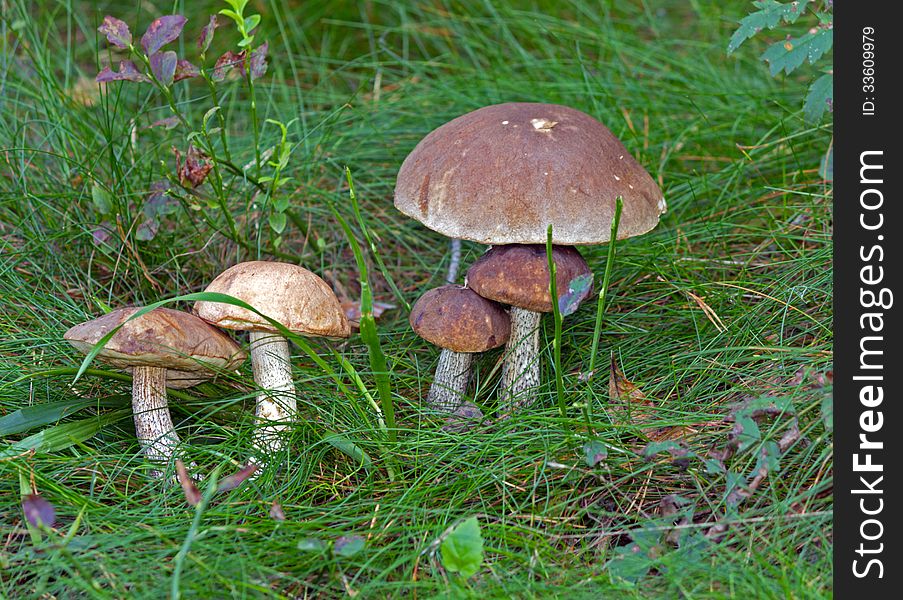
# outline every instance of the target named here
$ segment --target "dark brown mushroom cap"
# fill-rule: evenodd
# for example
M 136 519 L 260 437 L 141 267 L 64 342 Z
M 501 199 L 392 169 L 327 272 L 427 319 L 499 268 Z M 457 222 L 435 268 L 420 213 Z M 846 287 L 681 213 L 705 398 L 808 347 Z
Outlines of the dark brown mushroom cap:
M 351 332 L 350 325 L 336 296 L 328 284 L 315 274 L 300 266 L 288 263 L 263 261 L 249 261 L 234 265 L 216 277 L 204 291 L 223 293 L 243 301 L 285 326 L 288 330 L 302 335 L 335 338 L 348 338 Z M 199 301 L 194 304 L 193 312 L 206 321 L 224 329 L 245 330 L 278 333 L 277 329 L 256 313 L 240 307 L 219 302 Z
M 214 376 L 216 371 L 236 369 L 245 359 L 245 354 L 231 338 L 198 317 L 186 312 L 165 308 L 157 308 L 134 319 L 128 320 L 141 307 L 122 307 L 93 320 L 74 326 L 63 337 L 82 353 L 87 354 L 107 334 L 117 326 L 121 326 L 98 354 L 97 358 L 115 367 L 130 371 L 134 367 L 159 367 L 167 369 L 167 386 L 176 389 L 189 387 Z
M 470 353 L 481 352 L 504 345 L 508 341 L 510 334 L 510 320 L 506 311 L 499 305 L 480 296 L 468 288 L 455 285 L 445 285 L 426 292 L 412 307 L 409 319 L 413 330 L 421 337 L 438 346 L 455 352 Z
M 553 226 L 553 243 L 566 245 L 596 244 L 609 242 L 617 195 L 624 199 L 618 234 L 620 239 L 642 234 L 654 228 L 666 206 L 661 190 L 649 174 L 603 124 L 584 113 L 564 106 L 533 103 L 509 103 L 484 107 L 454 119 L 428 134 L 407 157 L 398 173 L 395 190 L 395 205 L 397 209 L 447 237 L 465 239 L 491 245 L 545 243 L 549 223 Z
M 501 303 L 538 312 L 552 312 L 548 262 L 545 245 L 507 245 L 495 246 L 485 253 L 469 268 L 466 278 L 467 285 L 482 297 Z M 577 284 L 579 277 L 586 286 L 574 291 L 583 295 L 574 299 L 578 303 L 590 292 L 592 272 L 584 259 L 575 248 L 567 246 L 553 246 L 552 254 L 556 267 L 556 290 L 560 298 Z

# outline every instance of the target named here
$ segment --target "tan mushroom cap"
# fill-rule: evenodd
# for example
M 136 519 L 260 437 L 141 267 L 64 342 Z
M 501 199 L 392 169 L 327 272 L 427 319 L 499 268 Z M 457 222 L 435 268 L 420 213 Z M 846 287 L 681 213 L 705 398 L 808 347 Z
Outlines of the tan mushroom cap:
M 98 354 L 97 358 L 115 367 L 130 371 L 135 367 L 159 367 L 167 369 L 167 386 L 176 389 L 190 387 L 214 376 L 217 370 L 234 370 L 247 358 L 241 349 L 232 339 L 203 320 L 189 313 L 166 308 L 158 308 L 128 321 L 141 307 L 122 307 L 93 320 L 74 326 L 63 337 L 84 354 L 88 354 L 101 339 L 117 326 L 121 326 Z
M 205 291 L 227 294 L 247 303 L 293 332 L 301 335 L 336 338 L 350 337 L 351 332 L 350 325 L 332 289 L 320 277 L 300 266 L 287 263 L 263 261 L 250 261 L 237 264 L 224 271 L 211 282 Z M 197 301 L 192 311 L 206 321 L 222 328 L 228 329 L 278 333 L 277 329 L 254 312 L 237 306 L 217 302 Z
M 399 170 L 395 190 L 395 205 L 397 209 L 447 237 L 464 239 L 491 245 L 545 243 L 549 223 L 553 226 L 553 243 L 565 245 L 598 244 L 608 242 L 617 196 L 624 198 L 618 236 L 622 239 L 642 234 L 655 227 L 666 207 L 662 192 L 649 174 L 601 122 L 577 110 L 559 105 L 532 103 L 508 103 L 484 107 L 456 118 L 426 135 L 408 156 Z
M 455 285 L 445 285 L 426 292 L 412 307 L 409 319 L 413 330 L 421 337 L 437 346 L 456 352 L 467 353 L 483 352 L 506 344 L 510 335 L 510 320 L 506 311 L 499 305 L 480 296 L 470 289 Z
M 467 271 L 466 284 L 482 297 L 501 303 L 538 312 L 552 312 L 548 259 L 544 245 L 510 245 L 493 247 L 476 260 Z M 572 282 L 581 277 L 592 277 L 592 272 L 585 260 L 575 248 L 568 246 L 553 246 L 552 256 L 556 266 L 556 290 L 560 297 L 567 293 Z M 591 285 L 583 291 L 584 297 L 590 293 Z

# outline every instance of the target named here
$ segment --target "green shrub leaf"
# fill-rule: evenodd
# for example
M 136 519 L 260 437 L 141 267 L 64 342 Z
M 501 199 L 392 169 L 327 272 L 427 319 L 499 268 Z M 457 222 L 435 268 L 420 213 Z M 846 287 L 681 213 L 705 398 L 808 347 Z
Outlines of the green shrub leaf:
M 463 577 L 467 578 L 477 573 L 483 560 L 483 541 L 481 536 L 479 523 L 476 517 L 470 517 L 457 525 L 442 542 L 440 550 L 442 563 L 445 569 L 453 573 L 457 573 Z

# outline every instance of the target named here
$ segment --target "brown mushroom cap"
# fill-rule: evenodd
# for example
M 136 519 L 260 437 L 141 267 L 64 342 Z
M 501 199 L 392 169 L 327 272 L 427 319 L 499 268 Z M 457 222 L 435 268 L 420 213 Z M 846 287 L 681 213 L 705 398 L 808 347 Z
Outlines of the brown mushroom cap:
M 351 332 L 350 325 L 332 289 L 320 277 L 300 266 L 283 262 L 251 261 L 237 264 L 224 271 L 211 282 L 205 291 L 227 294 L 245 302 L 269 317 L 279 322 L 292 332 L 308 336 L 339 338 L 349 337 Z M 277 329 L 257 314 L 240 307 L 219 302 L 199 301 L 194 305 L 193 312 L 209 323 L 227 329 L 278 333 Z
M 456 285 L 445 285 L 426 292 L 412 307 L 409 319 L 413 330 L 421 337 L 437 346 L 456 352 L 469 353 L 481 352 L 507 344 L 510 334 L 510 319 L 505 310 L 497 304 L 480 296 L 470 289 Z
M 122 325 L 98 354 L 97 358 L 115 367 L 130 371 L 133 367 L 159 367 L 167 369 L 167 386 L 176 389 L 190 387 L 213 376 L 217 370 L 229 370 L 237 368 L 246 358 L 240 347 L 227 335 L 190 313 L 166 308 L 158 308 L 129 321 L 129 319 L 140 307 L 122 307 L 93 320 L 74 326 L 64 334 L 64 338 L 85 355 L 108 333 L 116 327 Z
M 466 278 L 467 285 L 482 297 L 501 303 L 538 312 L 552 312 L 548 261 L 545 247 L 541 245 L 509 245 L 493 247 L 485 253 L 469 268 Z M 579 277 L 591 276 L 592 272 L 584 259 L 575 248 L 567 246 L 553 246 L 552 254 L 556 267 L 556 289 L 560 297 L 567 293 L 572 282 Z M 589 294 L 591 286 L 587 286 L 584 296 Z
M 621 239 L 644 233 L 654 228 L 666 207 L 663 195 L 654 180 L 604 125 L 582 112 L 564 106 L 533 103 L 508 103 L 484 107 L 456 118 L 428 134 L 407 157 L 399 170 L 395 190 L 395 205 L 397 209 L 447 237 L 464 239 L 491 245 L 545 243 L 549 223 L 553 226 L 553 243 L 567 245 L 596 244 L 609 242 L 617 195 L 624 199 L 618 235 Z

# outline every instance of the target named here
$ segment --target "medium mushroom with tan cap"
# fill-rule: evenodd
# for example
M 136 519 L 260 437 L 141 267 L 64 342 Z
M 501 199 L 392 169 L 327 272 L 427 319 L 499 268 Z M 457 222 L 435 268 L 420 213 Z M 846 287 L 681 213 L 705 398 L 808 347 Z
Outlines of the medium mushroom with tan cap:
M 579 110 L 559 105 L 534 103 L 507 103 L 480 108 L 444 124 L 424 137 L 402 164 L 397 177 L 394 202 L 397 209 L 445 236 L 496 246 L 519 244 L 544 244 L 551 224 L 553 244 L 563 246 L 609 243 L 617 198 L 622 197 L 623 207 L 618 230 L 618 239 L 640 235 L 654 228 L 667 207 L 661 191 L 650 175 L 603 124 Z M 514 324 L 509 349 L 523 343 L 523 327 Z M 569 286 L 558 284 L 558 291 L 565 292 Z
M 439 411 L 457 415 L 466 419 L 477 419 L 482 415 L 477 407 L 464 401 L 474 354 L 502 346 L 508 341 L 510 334 L 509 316 L 501 306 L 480 296 L 468 288 L 456 285 L 445 285 L 426 292 L 412 307 L 409 320 L 414 331 L 422 338 L 442 348 L 432 384 L 427 397 L 427 405 Z
M 344 338 L 351 336 L 350 325 L 332 289 L 320 277 L 300 266 L 283 262 L 251 261 L 234 265 L 215 278 L 205 291 L 226 294 L 246 303 L 294 333 L 309 337 Z M 197 301 L 193 310 L 196 315 L 217 327 L 250 332 L 250 352 L 255 382 L 261 389 L 256 402 L 256 420 L 259 427 L 254 445 L 265 454 L 278 451 L 282 446 L 281 435 L 297 411 L 297 402 L 291 367 L 291 357 L 288 341 L 272 324 L 254 312 L 238 306 L 219 302 Z
M 180 389 L 193 386 L 212 377 L 219 371 L 235 369 L 247 358 L 238 345 L 225 334 L 192 314 L 167 308 L 158 308 L 129 320 L 141 307 L 123 307 L 94 320 L 71 327 L 63 337 L 84 354 L 88 354 L 104 336 L 119 327 L 96 356 L 99 360 L 132 373 L 133 381 L 132 405 L 137 436 L 143 451 L 149 460 L 164 466 L 170 461 L 179 442 L 168 408 L 166 388 Z

